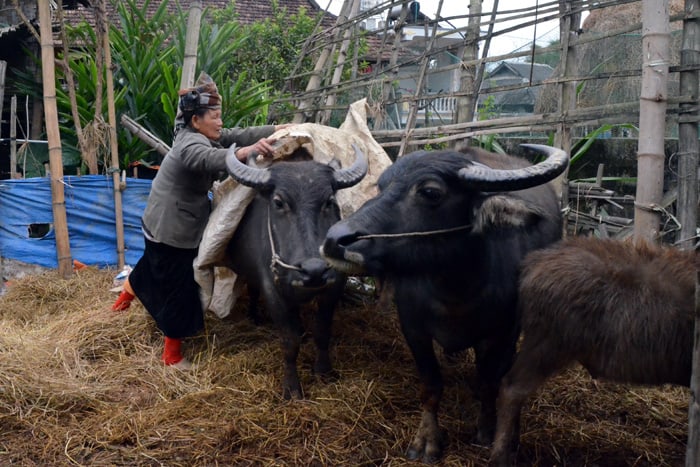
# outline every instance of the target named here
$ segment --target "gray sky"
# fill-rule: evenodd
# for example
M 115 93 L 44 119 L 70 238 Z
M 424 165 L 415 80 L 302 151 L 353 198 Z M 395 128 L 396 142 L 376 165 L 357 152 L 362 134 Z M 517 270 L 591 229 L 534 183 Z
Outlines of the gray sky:
M 559 27 L 558 21 L 554 20 L 537 25 L 536 33 L 533 27 L 523 28 L 501 36 L 497 36 L 492 42 L 489 49 L 489 56 L 507 54 L 531 43 L 536 34 L 536 43 L 542 46 L 546 46 L 552 40 L 558 39 Z M 441 16 L 446 17 L 466 14 L 468 10 L 468 0 L 443 0 Z M 499 0 L 498 7 L 500 12 L 529 7 L 535 8 L 536 0 Z M 435 18 L 439 0 L 419 0 L 420 11 L 430 17 Z M 329 11 L 337 15 L 344 0 L 332 0 Z M 493 0 L 484 0 L 482 4 L 482 13 L 489 13 L 493 7 Z M 515 22 L 505 22 L 496 24 L 496 30 L 514 26 Z M 461 27 L 466 25 L 466 19 L 459 22 L 454 23 L 454 27 Z M 317 0 L 318 4 L 324 6 L 328 4 L 328 0 Z M 547 0 L 540 0 L 539 4 L 551 3 Z

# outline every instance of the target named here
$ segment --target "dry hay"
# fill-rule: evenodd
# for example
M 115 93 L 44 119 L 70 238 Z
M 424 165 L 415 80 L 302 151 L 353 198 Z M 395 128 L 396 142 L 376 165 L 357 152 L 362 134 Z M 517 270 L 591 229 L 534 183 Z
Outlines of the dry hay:
M 595 41 L 582 44 L 575 49 L 577 70 L 568 73 L 584 77 L 612 74 L 608 77 L 583 81 L 576 93 L 577 108 L 585 108 L 625 103 L 638 102 L 641 90 L 642 48 L 642 31 L 640 29 L 632 32 L 609 37 L 603 37 Z M 622 26 L 641 22 L 642 2 L 635 2 L 592 10 L 581 26 L 581 37 L 601 36 Z M 542 90 L 535 105 L 535 112 L 540 113 L 556 112 L 559 98 L 559 85 L 545 85 Z M 680 63 L 681 36 L 682 22 L 671 22 L 670 65 L 676 65 Z M 679 74 L 671 73 L 668 77 L 668 96 L 677 96 L 679 91 Z M 684 7 L 683 0 L 670 0 L 669 9 L 671 15 L 681 13 Z M 561 74 L 561 63 L 555 67 L 552 77 Z M 615 74 L 636 72 L 636 75 L 619 77 Z M 601 108 L 601 115 L 605 115 L 605 110 Z M 669 130 L 673 127 L 669 123 Z
M 416 377 L 413 363 L 398 329 L 394 313 L 378 312 L 373 305 L 344 304 L 336 315 L 333 354 L 339 380 L 319 381 L 311 374 L 312 342 L 305 341 L 300 358 L 300 375 L 308 398 L 303 401 L 284 401 L 280 396 L 281 355 L 278 341 L 269 325 L 256 327 L 249 323 L 242 308 L 223 321 L 208 316 L 206 333 L 186 343 L 186 354 L 199 365 L 194 372 L 185 373 L 160 365 L 161 337 L 138 302 L 125 314 L 108 311 L 115 296 L 107 292 L 116 271 L 99 271 L 88 268 L 63 281 L 53 272 L 16 280 L 0 301 L 0 465 L 157 465 L 180 466 L 250 465 L 414 465 L 401 457 L 419 421 Z M 579 369 L 572 369 L 545 385 L 525 410 L 520 458 L 526 465 L 680 465 L 683 459 L 687 425 L 687 390 L 679 388 L 651 389 L 596 383 Z M 489 450 L 469 444 L 474 433 L 478 405 L 473 398 L 473 364 L 469 352 L 458 362 L 441 358 L 447 385 L 441 410 L 441 423 L 450 435 L 443 466 L 485 465 Z

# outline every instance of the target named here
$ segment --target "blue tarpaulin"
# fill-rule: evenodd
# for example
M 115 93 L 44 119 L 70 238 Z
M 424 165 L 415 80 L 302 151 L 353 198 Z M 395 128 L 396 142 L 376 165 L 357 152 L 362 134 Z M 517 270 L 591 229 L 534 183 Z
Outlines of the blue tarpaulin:
M 17 180 L 0 180 L 0 257 L 6 258 L 56 269 L 58 265 L 53 218 L 50 179 L 43 177 Z M 85 264 L 101 267 L 118 266 L 114 198 L 114 186 L 112 177 L 97 175 L 83 176 L 64 176 L 65 201 L 71 257 Z M 151 186 L 151 180 L 126 178 L 126 189 L 122 193 L 125 251 L 125 264 L 134 265 L 142 255 L 145 246 L 141 229 L 141 218 Z

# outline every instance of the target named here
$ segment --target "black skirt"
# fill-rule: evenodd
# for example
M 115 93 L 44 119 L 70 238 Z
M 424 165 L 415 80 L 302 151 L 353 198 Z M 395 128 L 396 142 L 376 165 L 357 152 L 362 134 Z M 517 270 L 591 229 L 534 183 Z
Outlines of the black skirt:
M 197 254 L 197 249 L 184 249 L 150 241 L 146 238 L 144 254 L 129 275 L 129 282 L 135 294 L 154 319 L 158 327 L 168 338 L 183 338 L 195 335 L 203 329 L 204 324 L 203 313 L 199 292 L 199 287 L 194 278 L 193 262 Z

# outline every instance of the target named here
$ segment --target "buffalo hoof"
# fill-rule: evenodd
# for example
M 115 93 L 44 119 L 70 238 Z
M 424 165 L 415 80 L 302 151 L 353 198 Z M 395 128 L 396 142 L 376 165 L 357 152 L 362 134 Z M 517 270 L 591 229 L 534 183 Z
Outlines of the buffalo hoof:
M 412 444 L 406 452 L 406 457 L 410 460 L 419 460 L 424 463 L 431 464 L 438 463 L 442 457 L 443 451 L 447 444 L 447 433 L 443 430 L 441 430 L 437 439 L 432 440 L 424 438 L 414 440 Z
M 331 361 L 329 357 L 328 352 L 319 352 L 313 366 L 313 373 L 319 376 L 331 375 L 334 372 Z
M 251 322 L 256 326 L 261 326 L 265 321 L 263 317 L 259 311 L 259 309 L 251 307 L 248 311 L 247 315 L 250 322 Z
M 476 435 L 473 441 L 473 444 L 485 447 L 488 447 L 492 445 L 494 437 L 494 431 L 493 427 L 479 427 L 477 431 Z
M 330 383 L 338 381 L 340 378 L 340 374 L 335 370 L 331 369 L 323 372 L 314 371 L 314 372 L 321 382 L 326 383 Z
M 494 452 L 489 459 L 488 464 L 489 467 L 511 467 L 516 465 L 515 460 L 516 456 L 511 453 L 504 452 L 500 453 L 496 453 Z
M 283 387 L 283 398 L 286 400 L 300 400 L 304 399 L 304 395 L 300 386 L 295 388 Z

